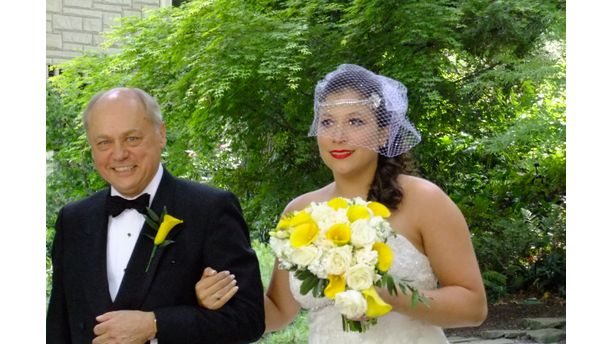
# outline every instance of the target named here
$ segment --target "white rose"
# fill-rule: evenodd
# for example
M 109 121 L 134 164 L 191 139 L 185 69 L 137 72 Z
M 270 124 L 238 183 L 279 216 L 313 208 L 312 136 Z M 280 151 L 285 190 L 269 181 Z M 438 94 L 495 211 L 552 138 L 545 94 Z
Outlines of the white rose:
M 287 257 L 287 253 L 292 250 L 291 249 L 290 244 L 288 240 L 279 239 L 275 237 L 270 237 L 270 239 L 269 243 L 272 250 L 278 258 L 283 258 Z
M 295 265 L 287 261 L 281 260 L 280 260 L 278 264 L 278 268 L 281 270 L 291 270 Z
M 313 245 L 318 247 L 325 252 L 326 252 L 332 249 L 337 246 L 332 241 L 328 239 L 323 235 L 320 235 L 314 240 Z
M 372 246 L 360 249 L 355 252 L 355 260 L 357 264 L 364 264 L 370 266 L 375 266 L 378 260 L 378 252 L 371 249 L 371 247 Z
M 350 266 L 352 259 L 352 253 L 351 246 L 347 245 L 342 246 L 334 248 L 329 251 L 326 256 L 324 262 L 326 270 L 328 274 L 339 275 L 344 274 Z
M 347 291 L 336 294 L 335 299 L 335 306 L 340 312 L 342 314 L 351 319 L 357 318 L 363 316 L 367 308 L 367 303 L 365 299 L 361 293 L 357 291 L 353 290 L 347 290 Z
M 328 274 L 325 268 L 325 266 L 323 262 L 323 258 L 322 256 L 317 259 L 316 259 L 308 265 L 308 270 L 318 277 L 320 279 L 326 279 L 328 278 Z
M 374 275 L 373 267 L 365 264 L 356 264 L 350 268 L 346 274 L 346 282 L 348 287 L 355 290 L 361 290 L 369 288 L 372 286 Z
M 375 242 L 376 236 L 376 229 L 370 225 L 368 219 L 359 219 L 351 224 L 351 243 L 356 247 L 362 247 L 366 246 L 371 245 Z
M 346 215 L 346 209 L 342 209 L 336 210 L 329 206 L 325 203 L 321 204 L 317 204 L 312 206 L 311 213 L 311 217 L 315 220 L 319 227 L 323 236 L 327 231 L 328 228 L 335 224 L 340 223 L 349 223 L 348 219 Z
M 317 258 L 321 253 L 320 249 L 316 247 L 312 246 L 306 246 L 294 249 L 290 256 L 290 260 L 294 263 L 301 267 L 307 266 Z

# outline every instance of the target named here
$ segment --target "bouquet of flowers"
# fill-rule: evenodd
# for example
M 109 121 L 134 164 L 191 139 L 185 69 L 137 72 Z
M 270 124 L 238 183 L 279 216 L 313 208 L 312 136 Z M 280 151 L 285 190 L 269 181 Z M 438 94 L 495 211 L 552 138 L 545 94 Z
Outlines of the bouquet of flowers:
M 335 198 L 327 202 L 314 202 L 304 209 L 283 216 L 274 230 L 270 232 L 270 246 L 279 260 L 279 268 L 292 271 L 298 279 L 302 281 L 300 293 L 304 295 L 311 291 L 314 297 L 326 297 L 333 300 L 342 315 L 344 331 L 362 331 L 377 323 L 377 318 L 391 311 L 392 306 L 383 301 L 377 293 L 375 287 L 384 287 L 392 294 L 397 294 L 396 283 L 388 272 L 393 260 L 393 251 L 386 243 L 390 236 L 395 235 L 386 218 L 390 216 L 390 212 L 383 204 L 376 202 L 367 202 L 360 198 Z M 412 291 L 412 305 L 427 301 L 419 292 L 403 281 L 397 283 L 403 294 L 408 289 Z

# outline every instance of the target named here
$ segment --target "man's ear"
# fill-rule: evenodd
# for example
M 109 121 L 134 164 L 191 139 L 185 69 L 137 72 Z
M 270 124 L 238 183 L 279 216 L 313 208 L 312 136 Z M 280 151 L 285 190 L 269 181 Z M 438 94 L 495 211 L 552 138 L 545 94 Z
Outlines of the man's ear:
M 165 123 L 162 122 L 160 125 L 159 130 L 159 132 L 161 140 L 161 147 L 159 147 L 163 150 L 167 142 L 166 131 Z
M 91 157 L 95 164 L 95 162 L 94 149 L 93 144 L 90 140 L 90 138 L 87 132 L 86 133 L 86 140 L 89 147 Z

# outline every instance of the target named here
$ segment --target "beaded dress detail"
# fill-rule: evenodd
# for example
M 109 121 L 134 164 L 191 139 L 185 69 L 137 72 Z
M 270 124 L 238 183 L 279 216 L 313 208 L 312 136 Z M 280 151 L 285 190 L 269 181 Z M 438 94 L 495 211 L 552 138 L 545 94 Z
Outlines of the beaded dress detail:
M 290 272 L 290 288 L 295 299 L 300 303 L 301 307 L 309 310 L 309 344 L 331 343 L 336 344 L 373 343 L 439 344 L 448 342 L 441 328 L 393 311 L 382 317 L 378 318 L 378 323 L 362 333 L 356 332 L 345 332 L 342 328 L 341 314 L 333 307 L 333 301 L 326 298 L 314 298 L 311 293 L 302 296 L 299 291 L 301 282 Z M 410 241 L 398 234 L 389 238 L 387 243 L 394 251 L 394 261 L 389 271 L 396 281 L 403 278 L 410 281 L 411 286 L 421 289 L 435 289 L 437 282 L 428 259 L 412 245 Z

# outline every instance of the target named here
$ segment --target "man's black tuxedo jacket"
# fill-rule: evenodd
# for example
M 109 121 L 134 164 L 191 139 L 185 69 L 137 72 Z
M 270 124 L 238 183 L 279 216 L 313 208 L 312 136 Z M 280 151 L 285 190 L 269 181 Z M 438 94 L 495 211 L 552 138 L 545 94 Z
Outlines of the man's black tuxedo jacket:
M 157 322 L 159 344 L 172 343 L 220 343 L 249 342 L 257 340 L 264 330 L 263 290 L 256 256 L 250 245 L 248 230 L 237 198 L 229 192 L 176 178 L 165 170 L 151 207 L 159 215 L 165 206 L 169 214 L 184 221 L 171 230 L 167 239 L 176 242 L 157 250 L 148 272 L 144 272 L 153 246 L 153 241 L 142 233 L 154 235 L 155 231 L 145 223 L 130 259 L 114 303 L 110 297 L 107 278 L 106 258 L 108 217 L 105 212 L 105 200 L 111 189 L 107 188 L 87 198 L 65 206 L 58 216 L 52 254 L 53 266 L 53 285 L 47 313 L 47 343 L 90 343 L 94 337 L 93 328 L 96 324 L 95 317 L 109 311 L 118 310 L 133 310 L 154 311 Z M 207 265 L 219 271 L 228 270 L 235 275 L 239 291 L 230 301 L 219 310 L 211 311 L 198 306 L 194 287 Z

